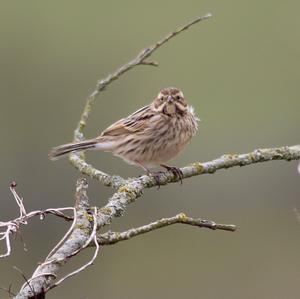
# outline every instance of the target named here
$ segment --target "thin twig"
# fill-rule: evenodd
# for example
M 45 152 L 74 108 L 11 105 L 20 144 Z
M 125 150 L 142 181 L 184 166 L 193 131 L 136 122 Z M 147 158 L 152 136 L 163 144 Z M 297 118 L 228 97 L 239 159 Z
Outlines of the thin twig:
M 200 218 L 196 219 L 189 217 L 187 217 L 183 212 L 173 217 L 164 218 L 143 226 L 135 228 L 132 228 L 126 231 L 122 232 L 112 232 L 110 231 L 104 234 L 98 234 L 98 241 L 100 245 L 109 245 L 114 244 L 121 241 L 127 240 L 145 233 L 165 227 L 170 225 L 177 224 L 177 223 L 190 225 L 199 227 L 200 228 L 208 228 L 214 230 L 222 230 L 234 232 L 236 230 L 236 226 L 231 224 L 221 224 L 211 221 L 205 220 Z
M 23 198 L 20 197 L 16 191 L 15 186 L 16 188 L 16 183 L 12 183 L 10 187 L 10 191 L 12 192 L 14 199 L 17 204 L 19 208 L 19 217 L 5 222 L 0 222 L 0 229 L 4 229 L 4 231 L 0 232 L 0 241 L 5 239 L 6 247 L 6 252 L 0 256 L 0 258 L 5 258 L 11 254 L 11 247 L 10 238 L 12 234 L 19 232 L 22 225 L 28 225 L 28 220 L 39 215 L 41 220 L 43 220 L 46 214 L 51 214 L 62 218 L 68 221 L 72 220 L 73 218 L 68 216 L 63 213 L 63 211 L 70 210 L 74 210 L 74 208 L 72 207 L 57 208 L 57 209 L 52 208 L 44 210 L 38 210 L 27 213 L 24 204 Z

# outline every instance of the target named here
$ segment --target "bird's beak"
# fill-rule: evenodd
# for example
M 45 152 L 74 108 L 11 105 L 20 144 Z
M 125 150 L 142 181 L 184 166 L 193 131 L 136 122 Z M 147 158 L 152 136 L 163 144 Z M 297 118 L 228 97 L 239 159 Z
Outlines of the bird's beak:
M 169 104 L 173 102 L 173 99 L 171 95 L 169 95 L 167 99 L 167 101 Z

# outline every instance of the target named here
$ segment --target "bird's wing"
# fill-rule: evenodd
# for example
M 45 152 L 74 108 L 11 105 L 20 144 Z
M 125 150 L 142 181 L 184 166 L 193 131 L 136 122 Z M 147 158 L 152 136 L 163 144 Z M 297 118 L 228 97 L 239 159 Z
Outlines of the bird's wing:
M 101 137 L 108 136 L 117 136 L 130 133 L 140 132 L 146 130 L 149 126 L 151 118 L 155 115 L 155 111 L 154 113 L 149 106 L 145 106 L 127 117 L 116 122 L 110 126 L 105 130 L 102 132 Z

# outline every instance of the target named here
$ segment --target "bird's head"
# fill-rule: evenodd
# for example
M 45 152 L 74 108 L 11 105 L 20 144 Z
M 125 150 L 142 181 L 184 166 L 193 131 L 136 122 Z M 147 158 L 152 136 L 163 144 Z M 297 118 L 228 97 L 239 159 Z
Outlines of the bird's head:
M 179 114 L 181 115 L 187 112 L 188 108 L 188 106 L 183 94 L 182 91 L 177 88 L 169 87 L 170 88 L 165 88 L 160 91 L 158 95 L 155 99 L 152 104 L 152 107 L 155 111 L 160 112 L 166 115 L 170 116 L 174 116 L 175 114 Z

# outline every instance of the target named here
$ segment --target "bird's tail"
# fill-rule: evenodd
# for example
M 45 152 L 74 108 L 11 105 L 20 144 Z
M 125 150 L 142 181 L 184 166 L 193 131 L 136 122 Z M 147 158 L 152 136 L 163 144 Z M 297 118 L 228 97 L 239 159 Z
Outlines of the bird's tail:
M 95 140 L 87 140 L 83 141 L 74 143 L 70 143 L 59 146 L 52 149 L 48 155 L 49 159 L 52 160 L 56 160 L 63 157 L 71 152 L 80 151 L 91 149 L 95 149 L 97 147 L 97 143 L 99 143 Z

